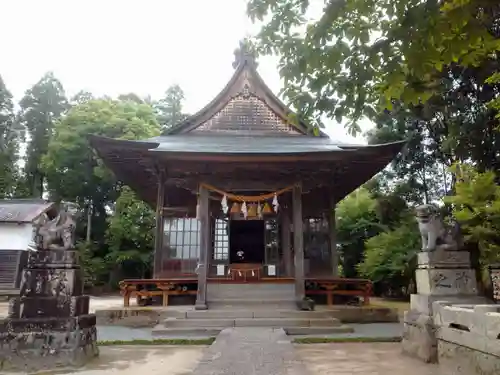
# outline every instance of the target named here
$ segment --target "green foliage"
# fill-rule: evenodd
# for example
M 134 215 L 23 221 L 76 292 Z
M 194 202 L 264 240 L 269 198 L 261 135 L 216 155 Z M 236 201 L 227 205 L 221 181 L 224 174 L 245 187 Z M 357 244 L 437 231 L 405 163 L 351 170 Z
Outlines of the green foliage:
M 19 178 L 18 169 L 16 165 L 19 157 L 18 152 L 20 137 L 20 130 L 15 127 L 13 103 L 11 94 L 6 87 L 0 75 L 0 199 L 10 197 L 14 195 L 17 182 Z
M 87 140 L 89 133 L 114 138 L 134 140 L 159 135 L 159 127 L 151 107 L 146 104 L 138 104 L 132 101 L 122 101 L 107 99 L 96 99 L 86 101 L 71 108 L 61 121 L 57 122 L 54 128 L 54 134 L 50 142 L 47 153 L 43 159 L 43 170 L 46 175 L 50 194 L 53 199 L 61 199 L 73 201 L 85 208 L 91 201 L 93 208 L 93 230 L 100 237 L 104 236 L 107 212 L 106 207 L 114 202 L 118 198 L 117 184 L 114 178 L 93 152 Z
M 367 240 L 365 244 L 366 248 L 363 262 L 359 263 L 359 270 L 362 275 L 370 279 L 376 283 L 381 283 L 390 288 L 391 286 L 404 287 L 408 289 L 410 282 L 413 278 L 416 266 L 415 256 L 420 246 L 420 238 L 418 229 L 416 223 L 410 218 L 393 230 L 381 233 Z
M 158 339 L 146 340 L 142 339 L 124 340 L 118 340 L 98 341 L 98 346 L 108 346 L 141 345 L 147 346 L 164 345 L 211 345 L 215 340 L 214 336 L 209 338 L 199 339 L 174 339 L 176 338 L 168 339 Z
M 349 278 L 358 276 L 356 266 L 363 258 L 364 246 L 364 241 L 384 228 L 378 223 L 376 210 L 377 204 L 366 189 L 360 188 L 342 200 L 338 205 L 336 211 L 336 220 L 337 242 L 340 247 L 340 251 L 342 263 L 343 276 Z
M 453 171 L 457 177 L 457 181 L 454 195 L 446 198 L 446 202 L 452 204 L 454 217 L 461 225 L 464 232 L 466 241 L 478 244 L 483 265 L 500 261 L 500 187 L 497 183 L 497 176 L 493 171 L 479 172 L 472 166 L 463 164 L 453 166 Z
M 80 264 L 84 274 L 84 284 L 85 288 L 101 285 L 108 281 L 109 271 L 107 266 L 103 259 L 95 255 L 96 252 L 94 246 L 85 242 L 78 242 L 75 247 L 79 253 Z
M 116 202 L 114 214 L 108 220 L 108 226 L 106 238 L 106 242 L 110 250 L 106 257 L 106 261 L 112 266 L 117 265 L 121 267 L 132 264 L 140 273 L 134 276 L 141 277 L 145 277 L 144 273 L 150 269 L 152 261 L 154 241 L 155 215 L 149 206 L 145 203 L 137 198 L 130 188 L 124 187 L 121 191 L 120 195 Z
M 484 0 L 450 0 L 438 2 L 432 0 L 330 1 L 320 10 L 314 7 L 315 3 L 308 0 L 249 0 L 248 13 L 252 19 L 262 23 L 261 31 L 257 37 L 261 53 L 280 55 L 280 73 L 285 81 L 284 95 L 307 116 L 314 117 L 318 112 L 338 121 L 344 118 L 349 118 L 348 128 L 353 134 L 359 131 L 358 120 L 364 116 L 374 118 L 379 112 L 379 108 L 392 108 L 393 99 L 399 99 L 408 104 L 418 104 L 426 101 L 440 88 L 439 73 L 454 63 L 465 67 L 476 66 L 489 59 L 500 49 L 500 41 L 496 35 L 499 5 L 495 2 Z
M 163 132 L 167 131 L 171 128 L 184 120 L 189 116 L 183 112 L 184 93 L 179 85 L 173 85 L 166 90 L 164 98 L 161 99 L 154 104 L 154 108 L 159 122 L 162 127 Z
M 52 199 L 62 199 L 77 202 L 82 207 L 92 208 L 91 220 L 85 224 L 91 225 L 91 241 L 93 249 L 88 255 L 88 268 L 92 274 L 96 274 L 97 279 L 88 278 L 88 283 L 101 282 L 103 276 L 99 273 L 102 265 L 107 270 L 106 283 L 110 278 L 117 262 L 115 258 L 122 256 L 116 246 L 112 252 L 113 256 L 108 256 L 106 235 L 108 224 L 107 219 L 110 209 L 118 198 L 121 191 L 121 186 L 93 152 L 87 140 L 89 133 L 114 138 L 134 140 L 151 137 L 159 134 L 160 127 L 150 106 L 130 100 L 92 99 L 86 95 L 82 103 L 74 105 L 62 119 L 55 124 L 53 136 L 50 141 L 48 151 L 43 158 L 43 170 L 46 176 L 48 189 Z M 131 226 L 128 233 L 133 235 L 136 231 Z
M 20 111 L 18 117 L 19 122 L 27 131 L 28 135 L 27 156 L 25 170 L 29 195 L 33 196 L 42 197 L 44 192 L 45 176 L 42 170 L 41 163 L 43 155 L 48 151 L 50 141 L 54 128 L 54 124 L 67 109 L 68 105 L 62 84 L 52 73 L 47 73 L 30 89 L 26 91 L 25 95 L 20 102 Z

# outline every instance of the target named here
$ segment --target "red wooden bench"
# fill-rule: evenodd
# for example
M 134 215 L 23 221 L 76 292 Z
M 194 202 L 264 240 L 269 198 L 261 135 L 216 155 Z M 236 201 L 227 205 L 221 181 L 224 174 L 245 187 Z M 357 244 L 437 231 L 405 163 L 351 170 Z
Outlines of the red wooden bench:
M 335 295 L 340 296 L 354 296 L 363 298 L 363 304 L 365 305 L 369 304 L 370 297 L 372 293 L 372 281 L 365 279 L 354 279 L 338 278 L 334 279 L 318 278 L 306 278 L 306 288 L 305 295 L 326 295 L 327 303 L 329 306 L 333 305 L 334 297 Z
M 137 297 L 137 304 L 140 305 L 142 300 L 151 298 L 154 296 L 162 296 L 163 302 L 163 306 L 168 306 L 169 300 L 169 296 L 180 295 L 196 295 L 197 293 L 196 287 L 198 280 L 195 278 L 167 278 L 163 279 L 128 279 L 122 280 L 119 284 L 123 299 L 124 307 L 130 307 L 130 297 Z

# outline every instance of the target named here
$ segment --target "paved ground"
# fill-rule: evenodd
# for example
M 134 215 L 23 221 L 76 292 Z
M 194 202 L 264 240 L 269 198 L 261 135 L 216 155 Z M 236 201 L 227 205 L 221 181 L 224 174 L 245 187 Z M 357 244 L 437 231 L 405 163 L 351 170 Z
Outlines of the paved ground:
M 199 347 L 185 346 L 179 347 L 153 346 L 127 346 L 123 347 L 100 347 L 100 356 L 83 368 L 71 371 L 44 372 L 43 375 L 110 375 L 114 374 L 127 375 L 186 375 L 191 374 L 194 368 L 202 356 L 204 347 Z M 14 375 L 14 373 L 4 373 L 1 375 Z
M 373 344 L 361 343 L 340 343 L 338 344 L 326 344 L 294 345 L 296 352 L 305 364 L 311 375 L 431 375 L 452 375 L 454 374 L 441 372 L 437 365 L 429 365 L 407 357 L 401 354 L 401 346 L 397 343 L 377 343 Z
M 250 327 L 248 328 L 232 328 L 224 329 L 218 336 L 215 342 L 210 347 L 206 349 L 202 359 L 194 370 L 192 375 L 309 375 L 303 363 L 297 358 L 292 344 L 284 331 L 280 329 Z

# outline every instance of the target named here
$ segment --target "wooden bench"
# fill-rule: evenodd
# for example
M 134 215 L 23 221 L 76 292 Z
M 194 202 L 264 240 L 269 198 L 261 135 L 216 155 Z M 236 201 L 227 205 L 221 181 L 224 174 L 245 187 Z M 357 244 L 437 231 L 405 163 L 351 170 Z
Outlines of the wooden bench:
M 197 284 L 198 280 L 194 278 L 170 278 L 166 279 L 130 279 L 122 280 L 119 284 L 123 299 L 124 307 L 130 307 L 130 297 L 137 297 L 137 304 L 140 305 L 143 300 L 149 299 L 155 296 L 162 296 L 162 306 L 168 306 L 169 300 L 169 296 L 188 295 L 197 295 Z
M 334 300 L 334 296 L 351 296 L 362 297 L 364 306 L 369 304 L 369 303 L 372 292 L 372 281 L 365 279 L 344 279 L 340 278 L 336 279 L 310 278 L 306 278 L 306 288 L 305 295 L 326 295 L 327 301 L 327 305 L 329 306 L 333 305 Z

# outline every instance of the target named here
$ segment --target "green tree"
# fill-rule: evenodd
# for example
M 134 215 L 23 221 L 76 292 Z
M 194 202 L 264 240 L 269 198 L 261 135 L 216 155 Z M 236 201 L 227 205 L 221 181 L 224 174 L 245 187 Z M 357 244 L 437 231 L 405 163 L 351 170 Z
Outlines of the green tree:
M 336 211 L 336 221 L 337 241 L 340 248 L 341 263 L 344 277 L 350 278 L 358 276 L 357 265 L 362 261 L 364 252 L 364 244 L 367 239 L 379 233 L 381 229 L 377 219 L 377 203 L 366 189 L 360 188 L 348 196 L 338 203 Z
M 483 266 L 495 262 L 500 262 L 500 187 L 497 182 L 497 175 L 492 171 L 480 172 L 471 165 L 463 164 L 453 166 L 454 173 L 458 176 L 454 195 L 446 198 L 446 202 L 452 204 L 454 217 L 460 223 L 467 242 L 478 244 L 480 255 L 480 261 Z
M 106 242 L 110 250 L 106 257 L 111 266 L 118 265 L 125 274 L 129 277 L 136 277 L 145 278 L 150 274 L 153 254 L 154 242 L 155 215 L 151 208 L 145 203 L 139 200 L 133 192 L 127 187 L 123 187 L 119 197 L 116 202 L 114 214 L 108 219 L 108 227 L 106 237 Z
M 158 121 L 162 127 L 162 131 L 166 131 L 184 120 L 189 116 L 183 112 L 184 93 L 179 85 L 172 85 L 167 90 L 164 97 L 154 104 L 154 108 L 157 114 Z
M 52 73 L 48 73 L 30 89 L 25 94 L 20 103 L 19 122 L 26 128 L 28 135 L 26 164 L 25 167 L 25 175 L 30 196 L 42 197 L 44 192 L 45 176 L 41 167 L 41 161 L 43 156 L 48 150 L 49 143 L 53 133 L 54 124 L 66 110 L 68 106 L 63 87 L 59 80 L 58 81 Z
M 87 135 L 92 134 L 113 138 L 134 140 L 148 138 L 159 134 L 160 127 L 150 106 L 133 102 L 107 99 L 96 99 L 87 101 L 71 108 L 61 120 L 55 124 L 54 133 L 49 145 L 47 154 L 43 157 L 43 171 L 47 178 L 48 191 L 53 199 L 62 199 L 76 202 L 81 206 L 91 210 L 92 239 L 103 243 L 106 229 L 107 212 L 119 196 L 119 186 L 110 171 L 106 169 L 88 144 Z
M 365 252 L 363 261 L 357 266 L 361 275 L 373 281 L 375 285 L 375 292 L 396 296 L 407 295 L 410 291 L 410 285 L 414 282 L 414 278 L 416 266 L 416 255 L 420 247 L 420 235 L 416 224 L 412 217 L 407 219 L 393 230 L 381 233 L 368 239 L 365 244 Z
M 0 75 L 0 199 L 11 197 L 15 191 L 17 181 L 19 177 L 19 168 L 17 164 L 19 155 L 18 154 L 20 135 L 20 129 L 16 129 L 15 125 L 13 103 L 11 94 L 6 87 Z
M 359 131 L 358 120 L 364 116 L 374 118 L 379 112 L 379 107 L 391 109 L 393 99 L 400 99 L 406 103 L 418 104 L 427 101 L 440 87 L 441 73 L 454 63 L 464 67 L 476 66 L 495 57 L 500 48 L 498 35 L 499 3 L 487 0 L 447 0 L 439 2 L 433 0 L 327 1 L 318 17 L 314 17 L 313 3 L 308 0 L 249 0 L 248 12 L 252 19 L 262 21 L 263 25 L 257 38 L 261 53 L 280 55 L 280 73 L 285 81 L 284 95 L 310 118 L 319 112 L 339 121 L 346 116 L 349 120 L 348 127 L 352 133 Z M 500 81 L 500 74 L 492 78 L 496 82 Z

